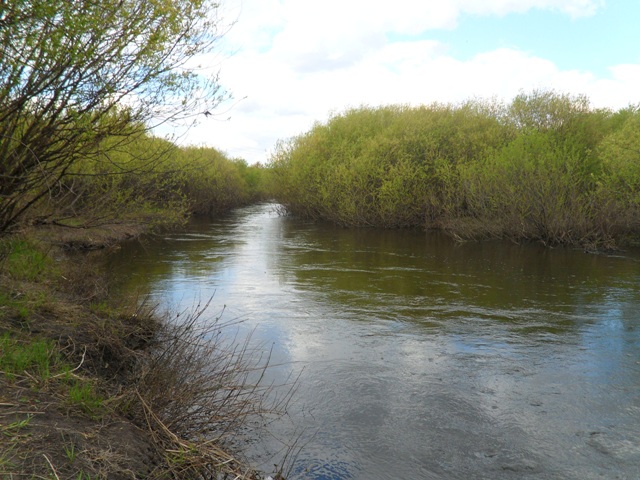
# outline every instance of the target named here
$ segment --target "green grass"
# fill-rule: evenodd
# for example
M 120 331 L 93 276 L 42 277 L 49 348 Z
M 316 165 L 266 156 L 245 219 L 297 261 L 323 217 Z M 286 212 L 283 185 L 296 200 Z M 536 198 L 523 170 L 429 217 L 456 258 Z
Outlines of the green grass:
M 35 281 L 40 279 L 54 269 L 53 263 L 47 252 L 34 242 L 18 238 L 3 241 L 0 245 L 0 250 L 3 261 L 0 268 L 16 280 Z
M 16 447 L 15 442 L 8 447 L 3 450 L 5 451 L 0 452 L 0 472 L 7 472 L 13 470 L 16 466 L 14 462 L 12 461 L 14 453 L 13 452 Z M 2 478 L 7 478 L 6 476 Z
M 32 310 L 23 295 L 19 295 L 17 296 L 8 294 L 7 292 L 0 292 L 0 307 L 4 310 L 13 310 L 21 321 L 27 321 L 30 315 Z
M 98 393 L 93 385 L 88 381 L 80 379 L 76 379 L 71 385 L 68 392 L 68 402 L 70 406 L 78 407 L 87 414 L 98 419 L 103 412 L 104 400 L 103 396 Z
M 51 377 L 53 368 L 61 364 L 60 356 L 53 342 L 49 340 L 36 339 L 30 342 L 22 342 L 13 338 L 8 334 L 4 334 L 0 339 L 0 369 L 10 381 L 15 380 L 17 376 L 23 376 L 27 374 L 38 381 L 46 381 Z
M 0 436 L 7 438 L 8 443 L 0 443 L 3 447 L 0 453 L 0 475 L 13 471 L 16 467 L 14 460 L 16 453 L 16 449 L 20 442 L 26 435 L 22 432 L 29 424 L 33 416 L 32 414 L 28 414 L 23 418 L 17 418 L 12 422 L 5 425 L 0 425 Z M 10 477 L 2 476 L 2 478 L 8 478 Z
M 77 457 L 78 452 L 77 452 L 75 444 L 72 440 L 68 443 L 64 443 L 63 445 L 63 449 L 66 457 L 70 464 L 74 463 Z M 63 441 L 65 440 L 63 435 Z
M 68 363 L 63 361 L 54 342 L 47 340 L 36 340 L 29 342 L 22 342 L 13 338 L 8 334 L 4 334 L 0 339 L 0 370 L 11 383 L 18 378 L 28 378 L 40 386 L 53 379 L 58 380 L 70 406 L 77 407 L 91 416 L 99 417 L 103 409 L 104 398 L 98 393 L 91 382 L 71 373 L 71 368 Z
M 11 437 L 17 434 L 21 430 L 28 426 L 33 416 L 34 415 L 28 414 L 25 418 L 20 420 L 16 420 L 13 422 L 3 426 L 0 426 L 0 431 L 3 435 Z
M 110 307 L 110 305 L 105 300 L 97 302 L 91 302 L 89 306 L 90 309 L 93 313 L 101 315 L 105 315 L 109 316 L 114 314 L 114 309 Z

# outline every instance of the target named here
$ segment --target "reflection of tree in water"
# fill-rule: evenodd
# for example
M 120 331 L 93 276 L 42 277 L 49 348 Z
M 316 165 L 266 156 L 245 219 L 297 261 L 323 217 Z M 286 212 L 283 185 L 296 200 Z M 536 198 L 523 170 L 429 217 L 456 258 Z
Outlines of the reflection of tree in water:
M 316 224 L 264 214 L 273 207 L 265 205 L 237 211 L 235 215 L 213 222 L 207 220 L 193 221 L 185 231 L 128 243 L 104 263 L 121 283 L 116 287 L 138 292 L 149 292 L 154 282 L 176 276 L 198 278 L 216 277 L 226 265 L 225 261 L 240 252 L 251 233 L 251 242 L 263 242 L 256 251 L 242 253 L 266 256 L 259 260 L 284 284 L 293 284 L 302 291 L 347 310 L 377 314 L 385 318 L 400 317 L 408 322 L 453 321 L 461 317 L 474 317 L 511 324 L 522 333 L 559 333 L 599 313 L 593 309 L 605 299 L 610 286 L 620 286 L 624 292 L 637 279 L 638 262 L 629 258 L 588 255 L 573 249 L 549 249 L 536 245 L 515 245 L 509 242 L 494 241 L 481 243 L 456 244 L 442 234 L 412 230 L 345 229 L 322 223 Z M 262 229 L 263 237 L 256 237 L 258 229 Z
M 559 333 L 580 325 L 586 309 L 591 317 L 598 314 L 596 306 L 605 298 L 609 286 L 623 284 L 637 276 L 637 261 L 627 258 L 589 255 L 574 249 L 548 249 L 538 245 L 516 245 L 510 242 L 496 241 L 458 245 L 440 233 L 399 230 L 346 229 L 320 224 L 297 231 L 295 222 L 289 222 L 281 251 L 300 289 L 334 303 L 338 308 L 378 314 L 385 318 L 399 317 L 403 320 L 421 322 L 445 321 L 465 317 L 501 322 L 521 333 Z
M 455 244 L 446 236 L 418 231 L 346 229 L 269 215 L 269 205 L 239 210 L 230 218 L 141 243 L 131 243 L 108 259 L 114 272 L 126 273 L 129 288 L 168 289 L 177 278 L 194 283 L 174 285 L 174 290 L 192 288 L 191 302 L 198 289 L 213 285 L 220 288 L 214 300 L 246 315 L 246 329 L 271 346 L 279 369 L 271 371 L 275 377 L 304 369 L 300 404 L 292 405 L 290 423 L 279 427 L 285 437 L 289 426 L 306 425 L 318 432 L 301 455 L 316 473 L 340 472 L 362 478 L 373 471 L 386 476 L 380 451 L 402 464 L 398 478 L 416 478 L 417 459 L 438 473 L 445 456 L 457 470 L 489 476 L 505 466 L 526 469 L 529 464 L 512 460 L 524 458 L 537 462 L 543 475 L 557 469 L 597 469 L 576 429 L 598 428 L 602 421 L 593 411 L 606 412 L 607 422 L 637 426 L 637 419 L 631 418 L 640 369 L 633 370 L 638 353 L 638 256 L 614 257 L 587 255 L 581 251 L 497 242 Z M 581 451 L 569 461 L 556 451 Z

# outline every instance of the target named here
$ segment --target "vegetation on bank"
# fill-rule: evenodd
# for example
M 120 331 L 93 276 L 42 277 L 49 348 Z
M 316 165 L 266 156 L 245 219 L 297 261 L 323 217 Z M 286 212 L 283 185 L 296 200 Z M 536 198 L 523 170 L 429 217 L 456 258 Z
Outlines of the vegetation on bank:
M 163 317 L 133 299 L 114 298 L 109 292 L 109 284 L 83 253 L 68 257 L 47 244 L 24 238 L 11 237 L 0 241 L 0 442 L 0 478 L 100 478 L 236 478 L 257 479 L 261 476 L 235 457 L 236 436 L 263 424 L 265 416 L 283 411 L 291 391 L 279 397 L 269 395 L 270 385 L 262 385 L 259 380 L 268 363 L 268 351 L 226 340 L 222 321 L 199 318 L 206 306 L 197 306 L 192 313 L 182 312 L 179 323 Z
M 67 166 L 63 175 L 50 185 L 45 196 L 38 197 L 38 189 L 26 189 L 11 201 L 21 213 L 7 224 L 6 233 L 12 233 L 27 225 L 53 225 L 76 229 L 94 228 L 100 226 L 132 225 L 143 226 L 147 231 L 162 227 L 170 228 L 181 225 L 192 215 L 214 215 L 264 198 L 264 168 L 260 165 L 249 166 L 243 159 L 231 159 L 222 152 L 210 147 L 179 147 L 170 141 L 156 137 L 135 126 L 129 126 L 122 135 L 112 134 L 98 143 L 93 150 Z
M 269 165 L 274 177 L 274 196 L 292 214 L 354 226 L 441 228 L 460 239 L 491 238 L 531 239 L 547 244 L 581 245 L 590 248 L 608 248 L 640 239 L 640 108 L 631 107 L 617 111 L 590 108 L 588 98 L 547 91 L 520 94 L 508 105 L 493 101 L 470 101 L 455 105 L 434 104 L 420 107 L 396 106 L 355 108 L 334 116 L 326 124 L 317 124 L 308 132 L 280 144 Z
M 219 4 L 212 0 L 125 0 L 115 3 L 57 0 L 17 0 L 0 4 L 0 186 L 0 234 L 15 231 L 25 222 L 54 222 L 71 226 L 90 226 L 135 216 L 152 224 L 182 221 L 185 212 L 210 212 L 214 205 L 232 206 L 249 200 L 254 193 L 249 189 L 254 175 L 243 162 L 230 160 L 216 150 L 180 148 L 149 135 L 155 126 L 176 122 L 189 124 L 204 118 L 229 96 L 221 87 L 216 73 L 208 75 L 195 61 L 196 56 L 211 53 L 226 27 L 218 14 Z
M 230 159 L 223 153 L 211 147 L 179 147 L 169 141 L 144 133 L 140 133 L 123 141 L 115 137 L 106 138 L 98 147 L 109 154 L 85 159 L 74 166 L 56 186 L 56 193 L 32 208 L 26 218 L 34 219 L 40 224 L 49 223 L 71 227 L 93 227 L 107 224 L 132 223 L 150 228 L 180 226 L 192 215 L 214 215 L 262 199 L 264 195 L 262 178 L 264 170 L 260 165 L 249 166 L 243 159 Z
M 173 322 L 132 300 L 112 297 L 107 281 L 79 253 L 70 258 L 58 248 L 98 247 L 160 227 L 177 226 L 194 214 L 216 214 L 261 198 L 263 169 L 206 147 L 181 147 L 152 135 L 154 127 L 169 122 L 192 123 L 209 115 L 228 96 L 221 88 L 215 73 L 207 77 L 193 58 L 211 52 L 226 27 L 217 15 L 219 4 L 211 0 L 125 0 L 114 2 L 51 0 L 18 0 L 0 3 L 0 478 L 259 478 L 226 450 L 235 434 L 244 431 L 249 421 L 278 410 L 280 404 L 267 404 L 268 393 L 259 381 L 266 362 L 261 350 L 226 342 L 220 322 L 199 320 L 202 308 Z

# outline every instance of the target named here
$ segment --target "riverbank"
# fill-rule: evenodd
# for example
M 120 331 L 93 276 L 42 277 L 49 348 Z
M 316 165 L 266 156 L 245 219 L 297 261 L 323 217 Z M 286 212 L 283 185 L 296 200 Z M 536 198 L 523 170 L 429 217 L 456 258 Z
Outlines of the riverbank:
M 258 388 L 240 385 L 241 394 L 227 395 L 222 403 L 211 385 L 223 389 L 247 372 L 248 357 L 229 354 L 220 338 L 194 339 L 203 332 L 194 328 L 200 313 L 189 313 L 180 327 L 172 326 L 160 315 L 134 298 L 113 298 L 107 281 L 78 250 L 114 247 L 119 241 L 141 235 L 145 229 L 132 225 L 89 230 L 77 230 L 48 226 L 2 240 L 0 272 L 0 474 L 2 478 L 189 478 L 231 473 L 235 478 L 261 478 L 227 451 L 229 433 L 251 414 L 265 412 Z M 201 368 L 217 355 L 216 370 L 203 372 Z
M 273 196 L 289 213 L 316 220 L 326 220 L 340 225 L 391 228 L 411 227 L 441 230 L 459 240 L 507 239 L 518 242 L 534 241 L 549 246 L 572 246 L 594 251 L 618 249 L 640 244 L 640 170 L 637 155 L 640 144 L 640 109 L 634 106 L 614 112 L 590 107 L 588 99 L 542 91 L 519 95 L 508 105 L 495 101 L 472 101 L 448 105 L 360 107 L 333 116 L 324 124 L 317 123 L 307 132 L 279 145 L 272 157 L 270 170 L 275 180 Z

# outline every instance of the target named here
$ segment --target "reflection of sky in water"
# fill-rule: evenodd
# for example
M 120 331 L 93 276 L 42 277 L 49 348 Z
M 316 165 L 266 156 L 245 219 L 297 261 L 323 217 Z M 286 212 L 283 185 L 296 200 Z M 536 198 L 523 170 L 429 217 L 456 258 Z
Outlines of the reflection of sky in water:
M 168 236 L 162 253 L 140 257 L 128 263 L 168 262 L 157 275 L 147 274 L 155 299 L 178 310 L 213 297 L 211 314 L 216 317 L 225 304 L 224 321 L 242 320 L 236 328 L 273 350 L 273 362 L 282 365 L 272 371 L 270 379 L 304 370 L 290 420 L 273 426 L 284 438 L 298 428 L 308 428 L 307 445 L 298 458 L 307 470 L 303 478 L 463 478 L 465 474 L 497 478 L 514 478 L 537 473 L 548 478 L 589 478 L 620 469 L 624 477 L 635 454 L 597 457 L 581 433 L 593 431 L 622 432 L 640 431 L 640 337 L 639 256 L 617 258 L 491 242 L 485 244 L 456 246 L 439 236 L 427 236 L 421 232 L 350 230 L 293 221 L 258 207 L 254 207 L 221 222 L 196 226 L 198 232 Z
M 584 372 L 590 377 L 590 382 L 605 385 L 609 388 L 629 388 L 625 383 L 626 368 L 630 368 L 640 374 L 640 309 L 631 311 L 628 304 L 624 301 L 624 291 L 618 295 L 611 291 L 602 306 L 602 313 L 597 320 L 582 331 L 582 348 L 579 356 L 582 361 Z M 640 384 L 635 387 L 640 390 Z M 622 301 L 615 297 L 622 297 Z M 599 353 L 606 352 L 606 356 Z

